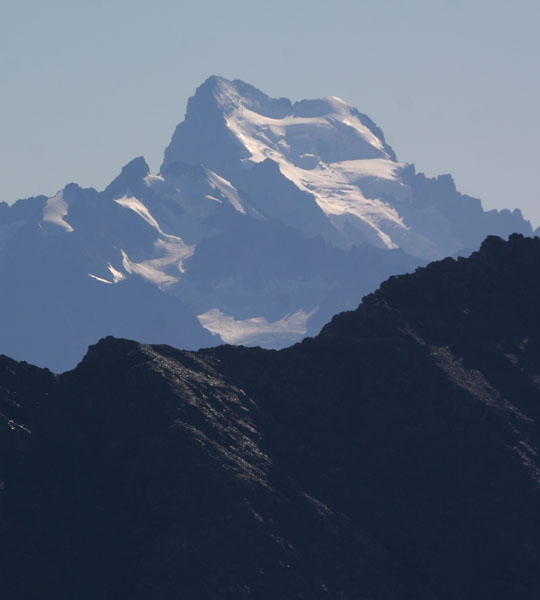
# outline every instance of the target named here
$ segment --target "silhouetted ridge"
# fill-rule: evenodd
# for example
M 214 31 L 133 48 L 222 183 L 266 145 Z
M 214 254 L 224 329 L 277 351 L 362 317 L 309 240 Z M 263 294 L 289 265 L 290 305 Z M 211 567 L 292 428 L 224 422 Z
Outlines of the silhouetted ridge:
M 491 305 L 507 301 L 511 298 L 528 317 L 533 318 L 537 308 L 536 300 L 540 291 L 540 280 L 538 276 L 540 265 L 540 239 L 526 237 L 520 234 L 512 234 L 507 242 L 496 236 L 488 236 L 479 249 L 467 258 L 448 258 L 417 268 L 414 273 L 394 276 L 383 282 L 378 290 L 366 296 L 356 312 L 337 315 L 322 329 L 321 336 L 330 335 L 341 320 L 352 321 L 357 316 L 360 320 L 365 312 L 378 308 L 395 313 L 396 318 L 411 321 L 422 327 L 444 325 L 443 313 L 447 319 L 470 319 L 472 309 L 484 311 Z M 436 321 L 426 323 L 431 314 L 435 315 Z
M 0 356 L 0 585 L 10 599 L 74 598 L 244 598 L 275 600 L 366 598 L 405 600 L 536 599 L 540 594 L 540 321 L 537 305 L 540 283 L 540 240 L 514 235 L 507 241 L 490 236 L 470 258 L 435 262 L 410 275 L 390 278 L 355 310 L 337 315 L 318 336 L 280 351 L 228 346 L 192 352 L 109 337 L 92 346 L 76 369 L 60 375 Z
M 97 343 L 89 347 L 87 352 L 80 363 L 76 367 L 76 371 L 101 369 L 107 367 L 112 368 L 120 361 L 128 363 L 136 364 L 145 360 L 144 345 L 131 340 L 109 336 L 101 339 Z

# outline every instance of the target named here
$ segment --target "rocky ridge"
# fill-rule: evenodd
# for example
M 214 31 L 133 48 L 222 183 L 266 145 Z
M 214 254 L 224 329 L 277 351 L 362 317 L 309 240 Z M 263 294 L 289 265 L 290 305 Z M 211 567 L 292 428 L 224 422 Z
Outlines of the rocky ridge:
M 111 338 L 92 346 L 76 369 L 59 376 L 4 357 L 0 361 L 0 531 L 0 581 L 10 598 L 42 598 L 45 589 L 54 598 L 351 598 L 507 598 L 534 599 L 540 592 L 539 476 L 540 320 L 536 304 L 540 288 L 540 239 L 513 235 L 508 242 L 491 236 L 469 259 L 446 259 L 404 276 L 390 278 L 355 310 L 335 316 L 317 337 L 280 351 L 224 346 L 194 353 Z

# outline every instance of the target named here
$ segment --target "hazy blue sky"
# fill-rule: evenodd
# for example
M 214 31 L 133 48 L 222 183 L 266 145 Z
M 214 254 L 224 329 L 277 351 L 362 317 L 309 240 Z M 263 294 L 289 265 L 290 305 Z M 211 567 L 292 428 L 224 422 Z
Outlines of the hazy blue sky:
M 452 172 L 461 191 L 481 198 L 485 207 L 517 207 L 540 226 L 540 2 L 536 0 L 377 0 L 365 1 L 243 0 L 183 2 L 176 0 L 16 0 L 3 0 L 0 23 L 0 159 L 1 163 L 0 198 L 7 201 L 41 193 L 51 195 L 70 181 L 102 189 L 133 156 L 144 155 L 154 171 L 160 166 L 163 151 L 177 123 L 183 119 L 187 98 L 211 73 L 244 80 L 272 95 L 299 98 L 338 95 L 371 116 L 382 128 L 401 160 L 411 162 L 429 175 Z

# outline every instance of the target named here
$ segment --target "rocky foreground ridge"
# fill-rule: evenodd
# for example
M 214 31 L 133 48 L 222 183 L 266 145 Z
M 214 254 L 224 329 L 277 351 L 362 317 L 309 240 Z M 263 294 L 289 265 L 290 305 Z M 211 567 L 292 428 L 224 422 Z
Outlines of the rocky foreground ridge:
M 108 598 L 399 599 L 538 598 L 540 594 L 540 427 L 540 239 L 512 235 L 508 242 L 491 236 L 471 258 L 432 263 L 413 274 L 389 279 L 354 311 L 339 314 L 315 337 L 281 351 L 225 346 L 195 353 L 108 337 L 92 347 L 75 370 L 59 375 L 4 357 L 0 358 L 0 586 L 7 598 L 103 599 Z

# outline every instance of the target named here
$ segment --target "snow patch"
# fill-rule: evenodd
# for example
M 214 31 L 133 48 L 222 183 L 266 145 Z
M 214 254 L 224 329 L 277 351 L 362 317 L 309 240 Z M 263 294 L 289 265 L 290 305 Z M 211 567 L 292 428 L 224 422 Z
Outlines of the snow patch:
M 95 275 L 90 273 L 88 275 L 92 278 L 103 283 L 110 284 L 115 284 L 125 279 L 127 277 L 123 273 L 117 270 L 109 263 L 108 265 L 108 269 L 113 277 L 113 281 L 110 281 L 104 278 Z
M 312 194 L 320 207 L 338 229 L 343 230 L 348 222 L 355 226 L 355 221 L 361 222 L 364 226 L 373 231 L 374 237 L 373 243 L 390 249 L 398 247 L 388 230 L 408 230 L 396 209 L 380 198 L 366 198 L 361 188 L 352 182 L 360 178 L 390 181 L 397 186 L 401 185 L 396 179 L 396 170 L 403 165 L 382 159 L 365 159 L 367 160 L 344 161 L 331 164 L 321 164 L 316 168 L 309 170 L 302 169 L 286 161 L 279 161 L 281 172 L 299 188 Z
M 117 270 L 109 263 L 108 265 L 108 269 L 113 277 L 113 282 L 116 283 L 125 279 L 127 277 L 123 273 Z
M 63 189 L 53 197 L 48 199 L 43 211 L 42 222 L 58 226 L 68 232 L 74 232 L 73 228 L 64 219 L 68 211 L 68 204 L 63 198 Z
M 291 315 L 287 315 L 281 319 L 270 323 L 263 317 L 258 317 L 242 320 L 237 320 L 232 316 L 226 315 L 220 310 L 215 308 L 197 316 L 202 325 L 213 334 L 218 334 L 224 342 L 237 345 L 247 345 L 264 342 L 264 338 L 282 334 L 301 336 L 305 335 L 307 331 L 307 321 L 314 314 L 315 310 L 309 313 L 301 309 Z
M 154 253 L 159 256 L 140 262 L 135 262 L 131 260 L 126 252 L 122 250 L 122 265 L 127 274 L 136 274 L 140 276 L 161 288 L 164 289 L 178 282 L 181 275 L 184 271 L 183 262 L 193 254 L 196 246 L 186 244 L 180 237 L 164 233 L 156 220 L 141 200 L 126 195 L 115 200 L 116 203 L 135 212 L 155 230 L 159 236 L 154 245 Z M 124 275 L 109 265 L 113 278 L 124 277 Z
M 159 225 L 155 219 L 150 213 L 146 206 L 138 199 L 134 197 L 129 197 L 126 195 L 122 197 L 114 200 L 118 204 L 133 211 L 146 221 L 146 222 L 160 233 L 163 234 Z
M 163 289 L 164 289 L 178 282 L 182 273 L 184 273 L 183 261 L 192 256 L 195 246 L 185 244 L 181 239 L 174 236 L 167 236 L 167 239 L 159 239 L 155 242 L 154 246 L 156 253 L 162 254 L 157 258 L 149 259 L 138 263 L 131 260 L 125 251 L 121 249 L 122 257 L 122 265 L 125 271 L 130 274 L 136 274 Z
M 106 284 L 111 284 L 114 283 L 105 279 L 90 273 L 89 272 L 89 277 Z
M 228 181 L 209 169 L 207 169 L 208 180 L 213 188 L 220 191 L 221 193 L 236 210 L 242 214 L 246 214 L 246 210 L 241 200 L 237 189 Z
M 150 174 L 144 177 L 144 181 L 147 187 L 151 187 L 153 183 L 154 184 L 157 183 L 161 183 L 165 181 L 163 176 L 159 175 L 154 175 Z

